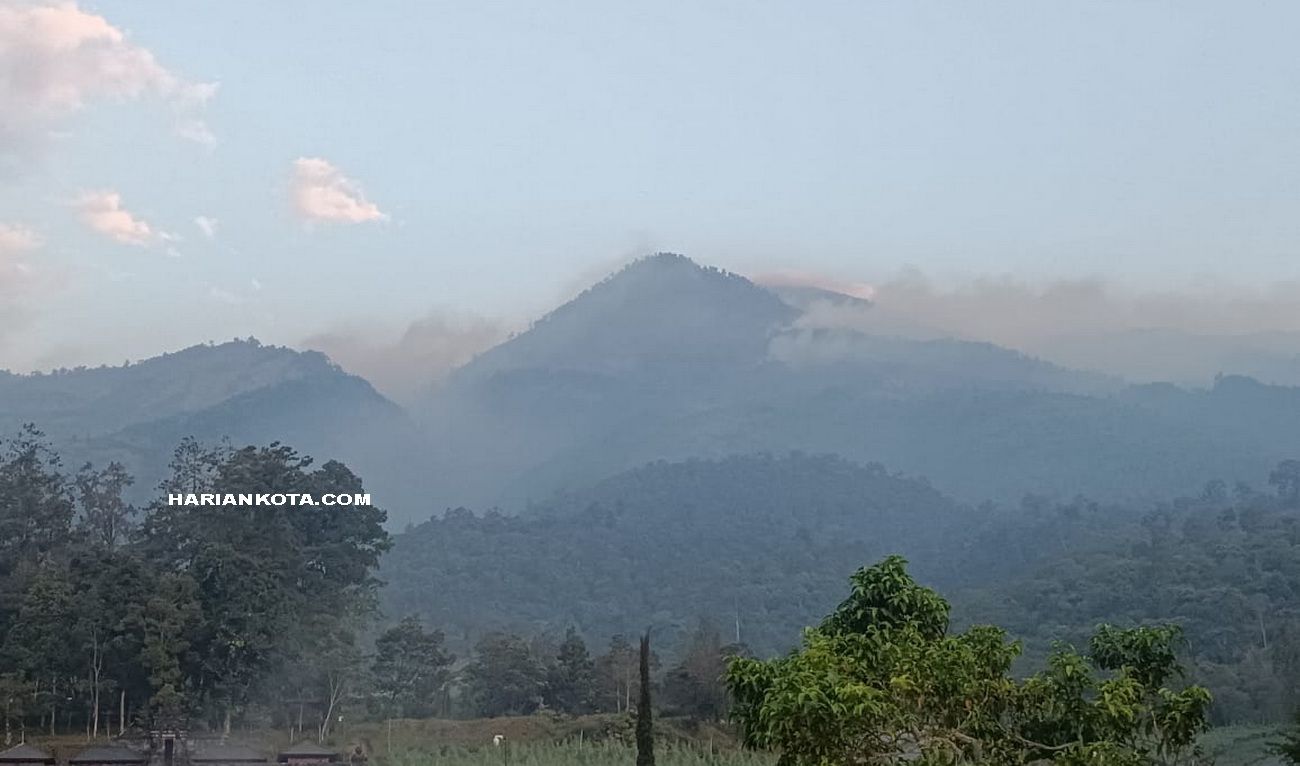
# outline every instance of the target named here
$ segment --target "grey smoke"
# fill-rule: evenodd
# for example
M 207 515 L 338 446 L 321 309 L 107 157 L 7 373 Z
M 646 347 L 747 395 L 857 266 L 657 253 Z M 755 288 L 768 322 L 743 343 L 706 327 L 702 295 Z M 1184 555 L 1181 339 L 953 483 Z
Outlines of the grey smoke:
M 411 404 L 426 394 L 452 370 L 508 337 L 511 328 L 502 320 L 443 312 L 432 312 L 396 332 L 377 326 L 354 324 L 341 326 L 305 338 L 300 346 L 323 352 L 346 370 L 366 378 L 383 394 L 402 404 Z
M 984 277 L 953 284 L 940 284 L 916 270 L 909 270 L 871 285 L 870 302 L 825 299 L 810 302 L 795 326 L 800 329 L 839 329 L 922 340 L 945 337 L 992 342 L 1066 366 L 1118 375 L 1137 382 L 1163 380 L 1192 385 L 1208 385 L 1218 373 L 1250 374 L 1268 382 L 1300 385 L 1300 282 L 1278 282 L 1261 289 L 1217 284 L 1194 285 L 1184 289 L 1138 290 L 1101 278 L 1047 281 L 1039 284 L 1009 277 Z M 813 284 L 820 289 L 837 290 L 833 280 L 820 279 Z M 805 335 L 809 342 L 837 342 L 833 336 Z M 861 285 L 854 283 L 845 293 L 862 295 Z M 833 354 L 835 349 L 817 349 L 818 355 Z

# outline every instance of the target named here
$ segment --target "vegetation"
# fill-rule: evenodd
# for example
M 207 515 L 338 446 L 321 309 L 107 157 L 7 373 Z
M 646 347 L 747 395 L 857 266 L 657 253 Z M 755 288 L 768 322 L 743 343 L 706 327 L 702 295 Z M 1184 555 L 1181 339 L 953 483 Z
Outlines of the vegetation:
M 336 707 L 360 672 L 359 634 L 373 610 L 378 583 L 373 571 L 390 542 L 382 527 L 384 511 L 368 506 L 171 506 L 161 498 L 140 511 L 122 500 L 120 492 L 130 481 L 117 464 L 98 471 L 87 465 L 70 479 L 39 431 L 29 426 L 5 443 L 0 465 L 0 682 L 5 686 L 6 724 L 31 722 L 50 731 L 77 718 L 91 736 L 137 721 L 169 726 L 193 718 L 220 729 L 249 716 L 268 716 L 288 726 L 303 726 L 306 707 L 318 736 L 326 736 Z M 336 461 L 313 468 L 310 460 L 283 446 L 208 449 L 188 440 L 177 449 L 161 493 L 190 492 L 349 494 L 363 492 L 360 479 Z
M 662 646 L 670 650 L 660 699 L 664 708 L 685 714 L 725 715 L 725 695 L 712 698 L 672 675 L 699 636 L 701 620 L 710 626 L 712 647 L 690 662 L 697 677 L 709 677 L 708 662 L 743 649 L 767 657 L 788 650 L 805 625 L 813 624 L 833 607 L 843 573 L 897 551 L 910 560 L 917 576 L 950 594 L 957 625 L 1001 624 L 1025 643 L 1015 671 L 1029 673 L 1044 666 L 1056 641 L 1086 646 L 1096 624 L 1178 623 L 1187 641 L 1185 658 L 1191 678 L 1215 691 L 1214 723 L 1279 722 L 1300 704 L 1300 510 L 1286 463 L 1274 471 L 1274 483 L 1261 489 L 1210 482 L 1196 495 L 1163 503 L 1099 503 L 1078 497 L 1065 503 L 1032 496 L 1010 506 L 957 504 L 921 481 L 835 458 L 800 454 L 657 463 L 533 506 L 526 516 L 480 515 L 457 509 L 399 535 L 382 568 L 389 584 L 382 597 L 393 614 L 416 613 L 447 631 L 449 642 L 468 652 L 472 645 L 463 638 L 500 630 L 524 635 L 561 636 L 571 626 L 587 637 L 626 633 L 651 615 Z M 635 653 L 625 646 L 622 675 L 599 661 L 598 710 L 626 710 Z
M 636 713 L 636 747 L 637 751 L 636 766 L 655 766 L 653 717 L 650 676 L 650 634 L 648 630 L 641 638 L 639 654 L 639 674 L 640 688 Z
M 1211 482 L 1200 495 L 1149 508 L 1028 498 L 1017 507 L 962 507 L 921 482 L 832 458 L 801 455 L 658 464 L 534 507 L 522 518 L 456 512 L 404 534 L 393 554 L 378 508 L 171 506 L 163 499 L 173 492 L 362 492 L 362 481 L 339 462 L 318 467 L 286 446 L 206 448 L 188 439 L 176 450 L 158 499 L 138 508 L 123 497 L 133 478 L 118 464 L 67 471 L 41 433 L 29 426 L 6 441 L 0 457 L 0 695 L 7 730 L 115 732 L 133 723 L 275 730 L 330 740 L 340 720 L 400 723 L 423 717 L 583 716 L 604 711 L 627 723 L 623 741 L 630 745 L 641 720 L 738 721 L 750 743 L 780 750 L 793 764 L 919 755 L 1015 764 L 1043 757 L 1073 763 L 1161 763 L 1196 757 L 1197 738 L 1208 721 L 1277 720 L 1296 694 L 1300 463 L 1279 464 L 1266 491 Z M 957 593 L 959 624 L 999 622 L 1025 638 L 1026 653 L 997 627 L 950 628 L 949 602 L 915 583 L 894 557 L 855 575 L 853 594 L 808 632 L 796 653 L 770 660 L 779 629 L 794 637 L 818 603 L 831 611 L 833 569 L 900 542 L 921 560 L 920 570 Z M 396 558 L 384 575 L 411 575 L 389 604 L 419 589 L 448 595 L 443 608 L 387 621 L 377 610 L 380 558 Z M 632 646 L 619 626 L 650 617 L 666 655 Z M 588 650 L 591 617 L 614 635 L 602 650 Z M 667 763 L 675 756 L 658 735 L 652 745 Z M 479 599 L 479 622 L 459 618 Z M 1185 681 L 1175 651 L 1188 661 Z
M 1093 637 L 1086 656 L 1063 646 L 1052 655 L 1048 668 L 1020 683 L 1007 674 L 1019 649 L 1000 629 L 986 626 L 950 634 L 948 603 L 935 592 L 914 583 L 897 556 L 853 575 L 851 595 L 817 627 L 806 631 L 801 649 L 776 661 L 736 658 L 730 664 L 729 683 L 736 699 L 735 712 L 748 743 L 778 751 L 786 764 L 868 763 L 981 764 L 1023 764 L 1045 760 L 1060 764 L 1182 764 L 1198 756 L 1197 736 L 1206 729 L 1210 693 L 1201 687 L 1170 688 L 1182 671 L 1174 657 L 1179 631 L 1171 626 L 1123 630 L 1103 625 Z

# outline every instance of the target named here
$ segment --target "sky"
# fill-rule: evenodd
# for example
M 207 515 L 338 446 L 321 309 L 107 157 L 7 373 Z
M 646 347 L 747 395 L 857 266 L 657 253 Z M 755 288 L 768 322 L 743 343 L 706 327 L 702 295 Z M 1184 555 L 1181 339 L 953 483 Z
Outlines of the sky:
M 1260 305 L 1259 321 L 1230 323 L 1232 331 L 1300 330 L 1300 304 L 1278 300 L 1300 277 L 1300 60 L 1294 45 L 1300 6 L 1290 2 L 657 2 L 368 2 L 107 0 L 77 3 L 0 0 L 0 367 L 18 371 L 138 359 L 201 342 L 253 335 L 269 343 L 380 343 L 389 354 L 429 332 L 484 343 L 548 309 L 633 256 L 668 250 L 738 272 L 856 285 L 926 284 L 928 291 L 965 300 L 996 283 L 1050 302 L 1061 284 L 1100 285 L 1110 297 L 1082 311 L 1109 311 L 1114 300 L 1224 302 L 1220 314 Z

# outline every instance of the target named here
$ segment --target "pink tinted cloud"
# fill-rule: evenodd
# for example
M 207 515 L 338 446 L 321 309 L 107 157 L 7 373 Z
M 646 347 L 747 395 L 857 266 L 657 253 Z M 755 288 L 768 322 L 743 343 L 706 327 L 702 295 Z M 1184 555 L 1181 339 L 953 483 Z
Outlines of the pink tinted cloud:
M 150 51 L 131 42 L 124 33 L 102 16 L 83 10 L 74 2 L 0 2 L 0 151 L 16 152 L 49 134 L 62 121 L 96 101 L 125 101 L 152 95 L 165 99 L 172 106 L 178 134 L 202 143 L 211 143 L 212 134 L 200 117 L 204 106 L 215 92 L 216 84 L 188 82 L 162 66 Z
M 120 194 L 110 190 L 84 192 L 76 204 L 80 218 L 84 224 L 94 231 L 119 243 L 140 246 L 147 246 L 167 238 L 165 234 L 154 230 L 149 224 L 124 208 Z
M 388 220 L 388 216 L 373 203 L 368 201 L 357 183 L 344 175 L 333 165 L 324 159 L 301 157 L 294 161 L 292 185 L 292 193 L 295 210 L 305 220 L 312 221 L 342 223 L 357 223 Z

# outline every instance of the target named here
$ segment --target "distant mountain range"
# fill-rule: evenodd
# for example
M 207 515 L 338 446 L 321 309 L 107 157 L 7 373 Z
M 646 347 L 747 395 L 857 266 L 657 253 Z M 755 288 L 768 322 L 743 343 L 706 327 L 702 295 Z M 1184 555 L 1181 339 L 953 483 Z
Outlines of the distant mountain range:
M 70 462 L 117 459 L 129 465 L 146 491 L 160 478 L 170 452 L 182 436 L 239 443 L 282 441 L 318 458 L 340 458 L 359 472 L 399 525 L 459 505 L 515 511 L 565 490 L 575 491 L 648 462 L 795 450 L 836 455 L 924 478 L 960 500 L 1017 499 L 1025 493 L 1105 497 L 1166 497 L 1196 489 L 1211 477 L 1260 483 L 1275 462 L 1300 455 L 1300 389 L 1229 376 L 1202 390 L 1159 384 L 1130 386 L 1118 378 L 1061 367 L 993 344 L 872 334 L 805 321 L 814 305 L 869 306 L 863 300 L 808 288 L 763 288 L 740 276 L 695 264 L 682 256 L 660 255 L 636 261 L 459 369 L 408 413 L 321 355 L 243 341 L 187 349 L 128 366 L 20 376 L 0 373 L 0 433 L 34 421 L 50 434 Z
M 71 471 L 87 460 L 101 465 L 113 459 L 126 465 L 137 479 L 133 494 L 138 501 L 153 497 L 153 489 L 164 476 L 172 451 L 186 435 L 212 444 L 228 438 L 235 446 L 281 441 L 322 460 L 335 456 L 354 467 L 373 484 L 402 485 L 388 458 L 392 447 L 415 433 L 403 410 L 377 393 L 365 380 L 342 371 L 321 354 L 268 346 L 249 340 L 193 347 L 121 367 L 84 368 L 32 375 L 0 374 L 0 433 L 12 434 L 24 423 L 33 422 L 52 439 Z
M 1129 387 L 1117 378 L 1067 369 L 989 344 L 944 339 L 912 340 L 801 324 L 809 293 L 766 290 L 739 276 L 699 266 L 681 256 L 661 255 L 636 262 L 459 370 L 419 416 L 440 442 L 432 448 L 436 493 L 448 505 L 516 507 L 561 489 L 582 486 L 650 461 L 796 449 L 837 454 L 927 478 L 944 490 L 966 500 L 1017 498 L 1028 491 L 1059 495 L 1164 497 L 1193 489 L 1211 477 L 1259 482 L 1277 460 L 1300 454 L 1299 390 L 1228 378 L 1206 392 L 1159 386 Z

